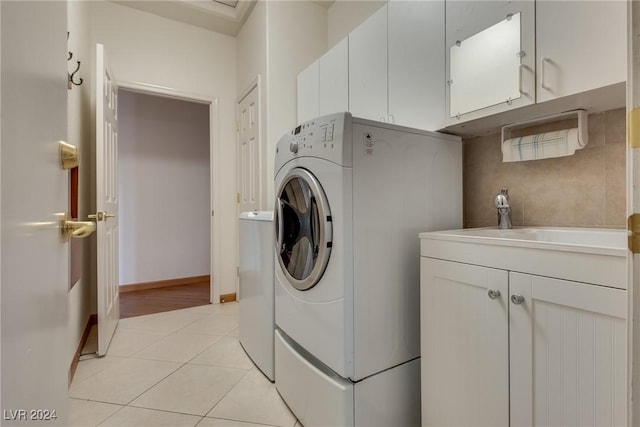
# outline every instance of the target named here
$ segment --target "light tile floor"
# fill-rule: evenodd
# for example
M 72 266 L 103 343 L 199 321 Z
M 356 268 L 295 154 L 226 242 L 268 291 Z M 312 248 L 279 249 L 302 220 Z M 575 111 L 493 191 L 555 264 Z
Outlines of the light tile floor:
M 102 358 L 82 356 L 69 391 L 71 427 L 154 427 L 158 426 L 185 427 L 243 427 L 270 426 L 299 427 L 300 425 L 279 396 L 274 386 L 253 364 L 238 342 L 238 303 L 217 304 L 124 319 L 120 321 L 106 356 Z M 95 339 L 90 338 L 83 354 L 95 351 Z

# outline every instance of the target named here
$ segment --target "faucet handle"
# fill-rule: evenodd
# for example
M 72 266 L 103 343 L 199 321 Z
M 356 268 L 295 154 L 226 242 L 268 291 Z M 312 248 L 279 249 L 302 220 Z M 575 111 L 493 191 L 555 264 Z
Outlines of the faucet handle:
M 503 187 L 498 195 L 496 195 L 495 200 L 495 204 L 496 208 L 509 208 L 510 206 L 509 200 L 508 189 L 505 187 Z

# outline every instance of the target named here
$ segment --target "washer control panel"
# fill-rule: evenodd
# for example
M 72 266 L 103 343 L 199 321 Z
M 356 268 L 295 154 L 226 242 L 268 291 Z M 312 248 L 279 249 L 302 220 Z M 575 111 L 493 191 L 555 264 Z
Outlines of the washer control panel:
M 276 167 L 281 166 L 289 160 L 300 157 L 313 157 L 325 159 L 341 165 L 350 165 L 351 159 L 350 144 L 344 144 L 345 138 L 350 141 L 351 117 L 350 113 L 336 113 L 321 117 L 302 123 L 283 136 L 277 144 L 276 153 Z M 350 150 L 345 154 L 344 149 Z
M 344 126 L 344 114 L 339 114 L 321 117 L 301 124 L 290 132 L 292 139 L 290 143 L 290 151 L 293 153 L 302 153 L 308 150 L 331 150 L 336 149 L 337 137 L 342 134 L 342 130 Z

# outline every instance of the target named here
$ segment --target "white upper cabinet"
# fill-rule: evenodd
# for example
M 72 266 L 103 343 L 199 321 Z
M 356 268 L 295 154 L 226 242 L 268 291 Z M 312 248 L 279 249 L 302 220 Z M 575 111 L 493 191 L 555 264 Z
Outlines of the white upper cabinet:
M 537 101 L 540 102 L 622 82 L 626 80 L 627 43 L 626 2 L 617 0 L 605 1 L 536 1 L 536 32 L 538 69 L 537 82 Z
M 297 122 L 300 123 L 313 119 L 319 116 L 319 61 L 317 60 L 297 75 Z
M 445 127 L 445 116 L 443 106 L 445 101 L 444 30 L 444 0 L 422 1 L 391 0 L 353 31 L 348 38 L 340 42 L 319 59 L 317 69 L 315 63 L 298 75 L 298 123 L 312 118 L 314 112 L 321 115 L 344 111 L 350 111 L 354 116 L 428 130 L 437 130 Z
M 445 102 L 444 31 L 444 1 L 389 1 L 388 6 L 388 114 L 390 122 L 421 129 L 436 130 L 445 126 L 443 106 Z
M 387 5 L 385 5 L 359 26 L 349 35 L 349 111 L 355 116 L 373 120 L 386 121 L 387 115 Z
M 319 59 L 319 116 L 331 113 L 349 111 L 349 61 L 348 40 L 346 37 Z
M 445 46 L 447 83 L 446 88 L 446 124 L 452 124 L 502 112 L 535 103 L 534 1 L 446 1 L 446 38 Z
M 583 93 L 626 81 L 627 35 L 626 2 L 621 0 L 575 1 L 526 0 L 522 1 L 454 1 L 446 1 L 446 69 L 447 89 L 446 104 L 447 126 L 488 116 L 532 104 Z M 600 99 L 596 97 L 571 100 L 573 108 L 596 107 Z M 549 104 L 549 114 L 554 106 Z

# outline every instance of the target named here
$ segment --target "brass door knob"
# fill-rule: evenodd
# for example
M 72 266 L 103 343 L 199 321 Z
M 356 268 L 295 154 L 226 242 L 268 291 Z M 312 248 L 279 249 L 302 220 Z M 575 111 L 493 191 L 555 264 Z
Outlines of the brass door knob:
M 96 229 L 96 224 L 92 221 L 75 221 L 69 219 L 68 215 L 65 214 L 60 222 L 61 235 L 64 240 L 68 241 L 71 237 L 76 238 L 82 238 L 87 237 L 93 233 Z

